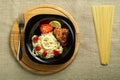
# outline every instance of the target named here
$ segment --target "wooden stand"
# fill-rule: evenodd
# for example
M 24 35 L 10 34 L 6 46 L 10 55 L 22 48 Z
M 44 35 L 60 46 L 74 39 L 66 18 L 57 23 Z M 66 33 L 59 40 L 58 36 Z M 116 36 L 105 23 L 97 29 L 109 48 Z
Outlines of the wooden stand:
M 78 52 L 80 40 L 79 36 L 80 37 L 79 29 L 75 21 L 71 15 L 64 10 L 59 7 L 51 5 L 45 4 L 42 5 L 39 5 L 31 8 L 27 10 L 24 12 L 25 24 L 26 26 L 26 24 L 31 17 L 36 15 L 39 14 L 55 14 L 64 16 L 71 20 L 75 28 L 76 34 L 75 32 L 76 37 L 75 50 L 73 54 L 73 55 L 70 60 L 63 64 L 56 65 L 52 65 L 40 64 L 33 62 L 27 55 L 25 49 L 24 43 L 24 38 L 23 40 L 22 48 L 23 52 L 22 50 L 23 54 L 23 57 L 21 61 L 19 61 L 20 65 L 26 69 L 32 72 L 40 74 L 51 74 L 59 71 L 64 69 L 65 68 L 73 61 L 75 57 Z M 17 52 L 18 46 L 19 36 L 18 21 L 16 20 L 13 25 L 12 29 L 11 30 L 10 39 L 10 43 L 13 54 L 16 60 L 17 60 Z M 22 34 L 23 35 L 23 39 L 24 37 L 24 33 L 25 27 Z

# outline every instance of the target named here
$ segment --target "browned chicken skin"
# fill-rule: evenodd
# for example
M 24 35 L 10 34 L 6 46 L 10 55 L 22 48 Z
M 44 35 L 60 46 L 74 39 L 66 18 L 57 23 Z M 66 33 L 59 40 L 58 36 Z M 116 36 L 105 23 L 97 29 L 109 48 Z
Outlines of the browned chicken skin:
M 66 46 L 67 42 L 67 38 L 69 33 L 69 30 L 65 28 L 55 28 L 54 30 L 54 34 L 57 39 L 61 44 L 62 46 Z

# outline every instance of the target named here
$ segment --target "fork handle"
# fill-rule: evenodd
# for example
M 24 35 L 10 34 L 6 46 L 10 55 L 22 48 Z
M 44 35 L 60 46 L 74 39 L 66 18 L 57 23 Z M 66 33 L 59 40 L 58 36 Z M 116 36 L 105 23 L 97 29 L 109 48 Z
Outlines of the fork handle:
M 17 55 L 17 59 L 19 62 L 22 58 L 22 33 L 21 35 L 22 31 L 20 29 L 19 37 L 20 39 L 19 40 L 18 51 Z

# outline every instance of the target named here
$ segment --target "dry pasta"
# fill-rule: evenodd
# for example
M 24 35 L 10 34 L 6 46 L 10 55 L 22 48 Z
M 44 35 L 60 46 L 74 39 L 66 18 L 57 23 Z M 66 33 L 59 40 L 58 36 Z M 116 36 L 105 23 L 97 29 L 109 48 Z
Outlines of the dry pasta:
M 114 7 L 112 6 L 93 6 L 92 9 L 94 20 L 95 27 L 97 38 L 99 50 L 100 56 L 101 64 L 108 64 L 109 63 L 110 51 L 111 36 L 112 30 L 113 17 L 114 11 Z

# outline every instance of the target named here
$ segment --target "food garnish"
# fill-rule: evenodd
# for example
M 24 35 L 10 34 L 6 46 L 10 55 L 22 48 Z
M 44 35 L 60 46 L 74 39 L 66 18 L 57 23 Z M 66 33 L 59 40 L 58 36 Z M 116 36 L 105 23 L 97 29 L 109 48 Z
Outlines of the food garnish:
M 53 52 L 56 57 L 59 56 L 59 51 L 55 49 L 54 51 L 53 49 Z
M 45 34 L 50 32 L 54 29 L 53 28 L 51 24 L 42 24 L 40 27 L 40 29 L 41 33 Z
M 42 57 L 46 57 L 47 53 L 47 51 L 45 49 L 43 53 L 42 52 Z
M 36 46 L 35 49 L 36 51 L 40 51 L 41 47 L 40 46 Z
M 39 37 L 36 35 L 35 35 L 32 40 L 34 40 L 32 41 L 36 43 L 38 41 Z
M 59 21 L 53 20 L 55 21 L 51 21 L 49 24 L 53 25 L 51 26 L 57 28 L 61 28 L 61 23 Z

